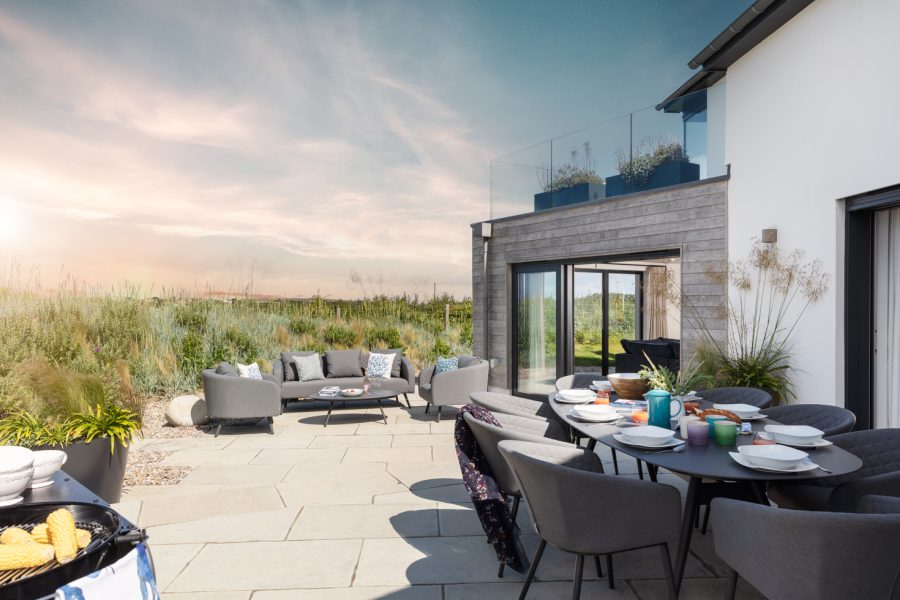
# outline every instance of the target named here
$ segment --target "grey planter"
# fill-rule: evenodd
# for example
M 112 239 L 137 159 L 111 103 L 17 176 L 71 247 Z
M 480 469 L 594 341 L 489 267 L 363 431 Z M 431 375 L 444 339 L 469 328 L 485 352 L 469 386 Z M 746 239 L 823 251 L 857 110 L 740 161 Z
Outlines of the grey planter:
M 551 192 L 544 192 L 534 195 L 534 210 L 538 211 L 561 206 L 566 206 L 583 202 L 605 198 L 606 194 L 605 185 L 601 183 L 583 183 Z
M 114 454 L 110 452 L 109 438 L 98 438 L 89 443 L 81 441 L 65 446 L 54 448 L 65 451 L 68 457 L 63 469 L 68 475 L 75 479 L 105 501 L 111 504 L 120 501 L 128 455 L 128 448 L 116 443 Z
M 621 175 L 610 176 L 606 180 L 606 196 L 610 197 L 664 187 L 692 181 L 698 181 L 700 177 L 700 165 L 686 161 L 669 161 L 658 166 L 645 182 L 633 182 L 626 179 Z

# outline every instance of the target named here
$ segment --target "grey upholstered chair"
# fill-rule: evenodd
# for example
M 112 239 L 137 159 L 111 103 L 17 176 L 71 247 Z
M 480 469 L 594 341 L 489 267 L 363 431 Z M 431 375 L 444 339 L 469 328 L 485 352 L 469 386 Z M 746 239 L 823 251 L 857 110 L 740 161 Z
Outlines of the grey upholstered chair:
M 782 483 L 769 485 L 768 493 L 770 498 L 783 508 L 852 512 L 865 495 L 880 495 L 900 497 L 900 428 L 855 431 L 829 437 L 829 441 L 860 458 L 863 464 L 859 470 L 845 475 L 815 480 L 807 483 Z
M 851 431 L 855 425 L 856 417 L 852 412 L 841 407 L 831 405 L 811 404 L 793 404 L 766 408 L 765 414 L 771 419 L 785 425 L 807 425 L 823 431 L 826 437 Z
M 441 410 L 442 406 L 451 405 L 464 405 L 469 403 L 469 397 L 472 392 L 487 390 L 489 363 L 473 356 L 460 356 L 457 369 L 436 374 L 434 364 L 419 372 L 419 394 L 426 402 L 426 414 L 432 406 L 437 407 L 437 421 L 440 421 Z
M 789 510 L 721 498 L 712 501 L 715 508 L 712 525 L 716 553 L 731 569 L 725 599 L 733 599 L 738 574 L 771 600 L 844 600 L 850 598 L 890 599 L 900 565 L 900 514 L 870 514 L 826 513 Z
M 585 372 L 567 375 L 562 377 L 557 380 L 555 385 L 557 391 L 567 389 L 584 388 L 588 388 L 594 380 L 606 380 L 605 376 L 598 372 Z
M 267 419 L 270 433 L 274 435 L 273 417 L 282 413 L 281 391 L 277 383 L 269 376 L 259 379 L 241 378 L 229 363 L 222 363 L 215 369 L 202 370 L 204 395 L 210 419 L 214 421 L 224 419 Z M 214 436 L 219 435 L 223 424 L 218 423 Z
M 613 553 L 652 546 L 660 546 L 670 600 L 676 596 L 673 572 L 667 543 L 678 536 L 681 513 L 680 493 L 672 486 L 603 474 L 600 458 L 586 449 L 525 442 L 504 441 L 499 444 L 501 453 L 510 465 L 520 485 L 540 541 L 519 598 L 525 598 L 547 544 L 576 555 L 573 599 L 579 599 L 585 555 L 606 555 L 609 584 L 613 586 L 611 559 Z M 600 521 L 591 519 L 589 515 L 604 515 L 610 518 Z
M 764 390 L 742 387 L 725 387 L 699 391 L 696 394 L 702 399 L 713 403 L 724 404 L 747 404 L 763 409 L 768 408 L 772 402 L 772 396 Z
M 462 416 L 474 435 L 479 447 L 492 471 L 495 479 L 502 493 L 513 499 L 511 511 L 513 523 L 516 520 L 521 499 L 521 491 L 518 483 L 508 464 L 499 452 L 498 445 L 501 441 L 512 440 L 559 445 L 566 447 L 572 446 L 565 431 L 556 423 L 503 414 L 493 415 L 502 426 L 498 427 L 479 420 L 467 413 Z M 501 563 L 497 576 L 502 578 L 505 565 Z
M 514 415 L 537 420 L 552 421 L 562 423 L 556 414 L 546 401 L 536 400 L 494 392 L 481 391 L 470 393 L 470 399 L 475 405 L 480 406 L 496 414 L 500 413 Z

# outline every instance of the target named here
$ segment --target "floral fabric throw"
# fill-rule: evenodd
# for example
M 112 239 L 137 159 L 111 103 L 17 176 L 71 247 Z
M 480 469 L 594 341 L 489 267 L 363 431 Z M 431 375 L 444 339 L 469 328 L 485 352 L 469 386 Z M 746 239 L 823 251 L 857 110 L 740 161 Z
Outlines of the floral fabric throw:
M 461 469 L 463 481 L 489 542 L 493 545 L 499 561 L 519 572 L 524 572 L 529 564 L 518 537 L 518 528 L 512 520 L 510 510 L 493 476 L 492 472 L 471 431 L 462 415 L 468 413 L 478 420 L 500 427 L 499 423 L 490 412 L 483 408 L 470 404 L 460 408 L 456 418 L 454 434 L 456 450 Z

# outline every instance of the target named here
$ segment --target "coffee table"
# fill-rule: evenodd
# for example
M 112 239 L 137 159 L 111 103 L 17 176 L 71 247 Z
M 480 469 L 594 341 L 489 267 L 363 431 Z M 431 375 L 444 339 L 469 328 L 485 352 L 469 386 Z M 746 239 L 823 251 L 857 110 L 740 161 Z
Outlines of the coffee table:
M 336 401 L 346 403 L 358 403 L 362 401 L 366 401 L 370 402 L 374 400 L 377 404 L 381 412 L 385 425 L 387 425 L 387 418 L 383 409 L 382 400 L 398 398 L 399 393 L 388 390 L 371 390 L 359 396 L 345 396 L 339 393 L 335 395 L 314 395 L 311 399 L 319 401 L 328 402 L 328 410 L 324 424 L 327 428 Z

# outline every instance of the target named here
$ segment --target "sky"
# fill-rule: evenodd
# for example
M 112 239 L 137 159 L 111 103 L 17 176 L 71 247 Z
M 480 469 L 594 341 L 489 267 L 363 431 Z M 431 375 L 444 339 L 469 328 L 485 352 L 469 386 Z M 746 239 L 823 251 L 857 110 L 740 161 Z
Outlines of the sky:
M 136 287 L 146 294 L 217 291 L 342 298 L 376 294 L 471 295 L 471 223 L 490 218 L 491 158 L 659 102 L 692 74 L 685 63 L 750 4 L 749 0 L 612 0 L 531 2 L 492 0 L 243 1 L 14 0 L 0 4 L 0 285 L 54 288 L 63 278 L 105 288 Z

